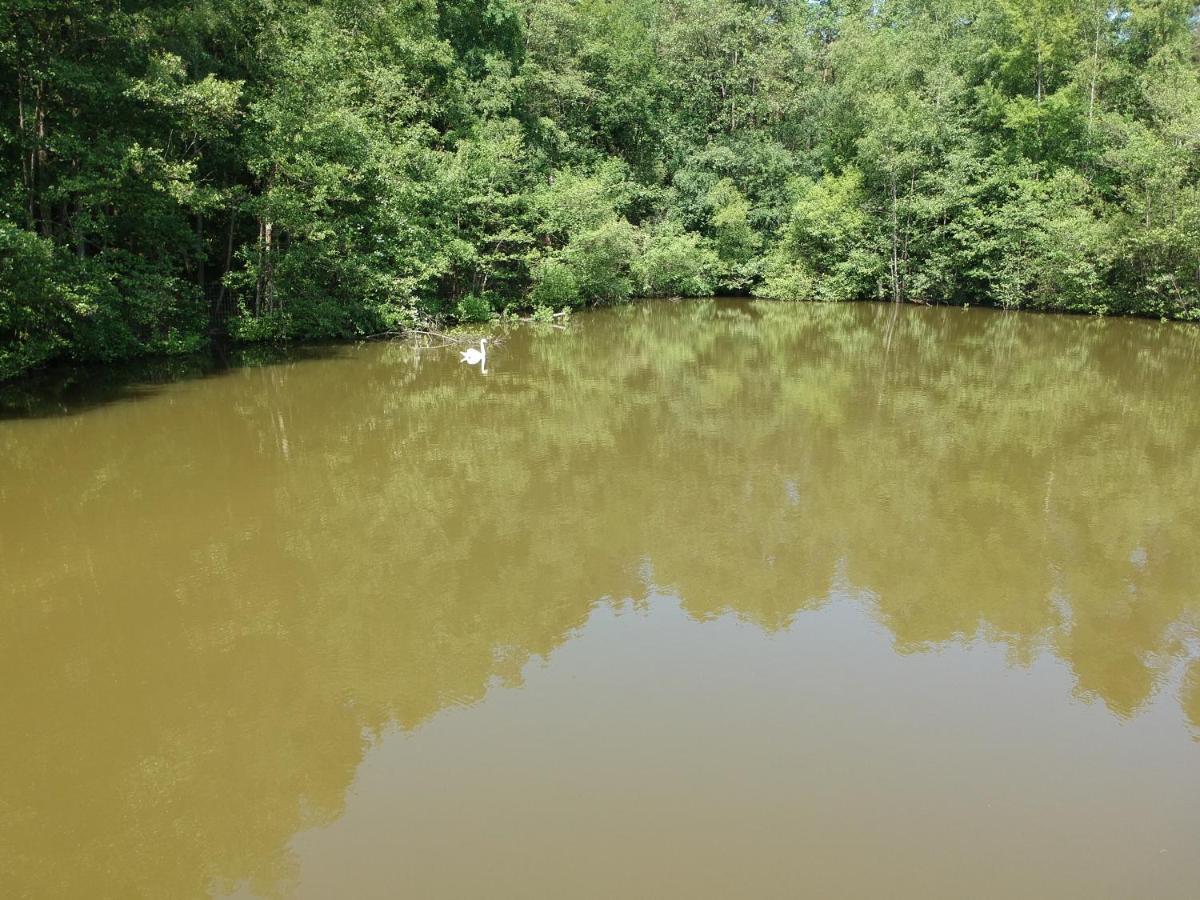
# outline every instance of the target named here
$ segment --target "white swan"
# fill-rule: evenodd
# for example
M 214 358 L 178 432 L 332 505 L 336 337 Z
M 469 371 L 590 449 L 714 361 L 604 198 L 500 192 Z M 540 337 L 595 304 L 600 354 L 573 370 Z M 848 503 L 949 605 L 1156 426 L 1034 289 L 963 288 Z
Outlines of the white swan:
M 461 352 L 461 357 L 462 361 L 470 365 L 476 365 L 486 360 L 486 349 L 487 339 L 485 338 L 480 340 L 480 347 L 477 349 L 473 347 Z

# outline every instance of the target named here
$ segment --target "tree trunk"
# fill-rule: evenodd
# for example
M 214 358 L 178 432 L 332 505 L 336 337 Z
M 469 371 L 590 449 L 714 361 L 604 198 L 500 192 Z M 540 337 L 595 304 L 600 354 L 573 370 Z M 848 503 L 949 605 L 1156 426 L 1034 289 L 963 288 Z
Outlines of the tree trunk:
M 258 261 L 255 286 L 255 301 L 254 308 L 255 316 L 261 315 L 262 309 L 262 295 L 263 279 L 264 257 L 264 240 L 263 221 L 259 219 L 259 227 L 257 247 L 258 255 Z
M 736 89 L 731 89 L 731 94 L 730 98 L 731 104 L 730 123 L 730 129 L 731 135 L 736 129 Z M 733 68 L 736 73 L 738 63 L 738 51 L 735 49 L 733 53 Z
M 29 154 L 26 153 L 28 138 L 25 114 L 24 93 L 24 76 L 17 74 L 17 102 L 19 145 L 19 152 L 22 175 L 22 182 L 25 193 L 25 202 L 28 218 L 28 224 L 32 227 L 34 220 L 34 159 L 31 144 Z
M 1039 36 L 1037 52 L 1036 79 L 1037 86 L 1036 88 L 1037 104 L 1041 106 L 1043 98 L 1043 52 Z
M 899 247 L 898 224 L 898 200 L 896 180 L 894 173 L 890 180 L 892 204 L 892 229 L 891 238 L 892 248 L 891 273 L 893 301 L 899 303 L 901 298 L 900 294 L 899 271 Z
M 76 254 L 79 259 L 85 258 L 86 254 L 86 237 L 84 233 L 82 224 L 83 212 L 83 202 L 81 198 L 77 198 L 75 202 L 75 209 L 73 223 L 73 227 L 76 244 Z
M 890 268 L 892 295 L 893 302 L 900 303 L 899 270 L 899 242 L 894 223 L 893 222 L 892 239 L 892 250 Z
M 45 142 L 46 132 L 46 111 L 43 103 L 44 85 L 40 81 L 36 90 L 35 112 L 35 146 L 34 155 L 36 162 L 36 192 L 38 196 L 37 202 L 40 219 L 40 229 L 43 236 L 48 238 L 52 237 L 52 212 L 49 204 L 45 197 L 45 191 L 48 172 L 48 153 Z
M 206 268 L 207 250 L 204 232 L 204 218 L 202 213 L 196 213 L 196 228 L 197 236 L 201 244 L 199 252 L 198 267 L 198 281 L 203 297 L 206 287 Z
M 263 276 L 264 280 L 263 295 L 266 308 L 268 312 L 274 312 L 273 253 L 273 222 L 267 221 L 264 225 L 264 251 L 265 259 Z
M 1087 130 L 1090 143 L 1093 126 L 1094 111 L 1097 89 L 1101 35 L 1101 25 L 1099 19 L 1096 23 L 1091 73 L 1089 88 L 1088 123 Z
M 236 216 L 236 207 L 230 209 L 230 215 L 225 258 L 216 305 L 218 313 L 222 310 L 226 287 L 225 282 L 231 266 Z

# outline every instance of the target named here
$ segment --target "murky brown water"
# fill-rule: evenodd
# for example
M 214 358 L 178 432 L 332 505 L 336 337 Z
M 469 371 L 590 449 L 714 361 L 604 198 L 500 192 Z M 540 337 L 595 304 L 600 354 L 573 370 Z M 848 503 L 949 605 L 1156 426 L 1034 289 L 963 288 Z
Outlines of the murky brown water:
M 956 310 L 691 303 L 644 305 L 576 317 L 568 331 L 513 330 L 491 354 L 486 378 L 451 352 L 382 345 L 324 350 L 314 358 L 128 391 L 51 416 L 0 420 L 0 894 L 6 897 L 796 897 L 1195 897 L 1200 875 L 1200 328 Z

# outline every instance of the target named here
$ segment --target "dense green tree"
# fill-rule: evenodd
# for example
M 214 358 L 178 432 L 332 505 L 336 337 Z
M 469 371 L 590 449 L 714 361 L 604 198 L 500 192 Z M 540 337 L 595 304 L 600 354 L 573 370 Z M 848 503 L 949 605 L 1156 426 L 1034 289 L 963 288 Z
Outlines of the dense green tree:
M 637 294 L 751 292 L 773 297 L 949 302 L 1200 319 L 1200 7 L 1184 0 L 473 0 L 445 4 L 427 0 L 203 0 L 197 3 L 0 0 L 0 378 L 57 358 L 102 359 L 193 350 L 220 329 L 246 340 L 360 335 L 395 330 L 425 319 L 485 317 L 515 308 L 618 301 Z

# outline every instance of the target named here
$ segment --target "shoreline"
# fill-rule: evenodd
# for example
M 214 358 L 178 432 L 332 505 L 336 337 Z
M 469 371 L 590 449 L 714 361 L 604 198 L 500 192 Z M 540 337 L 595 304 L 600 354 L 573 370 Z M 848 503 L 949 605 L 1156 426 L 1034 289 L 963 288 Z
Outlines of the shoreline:
M 360 344 L 412 341 L 433 333 L 415 329 L 355 337 L 312 340 L 240 341 L 223 335 L 210 335 L 206 348 L 182 354 L 149 354 L 109 361 L 73 361 L 65 358 L 0 381 L 0 419 L 55 414 L 54 408 L 41 412 L 34 407 L 54 406 L 54 397 L 77 390 L 104 390 L 107 384 L 117 390 L 134 382 L 153 385 L 194 378 L 206 378 L 245 368 L 324 357 L 331 351 Z M 957 305 L 876 300 L 834 301 L 774 299 L 749 295 L 721 295 L 709 297 L 636 297 L 626 303 L 591 306 L 571 310 L 571 317 L 619 307 L 656 303 L 752 303 L 794 305 L 893 307 L 896 311 L 987 312 L 1006 315 L 1018 314 L 1068 318 L 1082 322 L 1138 322 L 1150 325 L 1196 328 L 1197 321 L 1129 313 L 1106 315 L 1068 310 L 1013 308 L 984 304 Z M 463 323 L 440 326 L 438 336 L 451 338 L 460 333 L 464 345 L 488 329 L 503 325 L 535 327 L 539 324 L 527 317 L 511 317 L 484 323 Z

